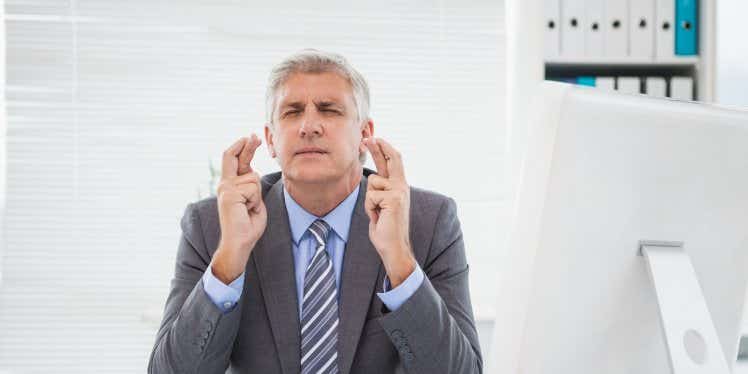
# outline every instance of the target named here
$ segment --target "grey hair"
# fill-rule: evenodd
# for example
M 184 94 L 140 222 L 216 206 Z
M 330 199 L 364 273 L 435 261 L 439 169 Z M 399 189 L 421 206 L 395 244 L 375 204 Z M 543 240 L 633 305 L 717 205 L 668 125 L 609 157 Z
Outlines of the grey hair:
M 278 91 L 288 78 L 295 73 L 302 73 L 315 74 L 329 72 L 333 72 L 338 74 L 349 82 L 352 88 L 353 98 L 357 111 L 357 124 L 369 120 L 370 98 L 368 84 L 364 78 L 342 55 L 311 49 L 305 49 L 286 58 L 273 68 L 269 77 L 266 93 L 266 119 L 269 126 L 273 128 L 273 119 Z M 358 156 L 362 164 L 366 161 L 366 152 Z

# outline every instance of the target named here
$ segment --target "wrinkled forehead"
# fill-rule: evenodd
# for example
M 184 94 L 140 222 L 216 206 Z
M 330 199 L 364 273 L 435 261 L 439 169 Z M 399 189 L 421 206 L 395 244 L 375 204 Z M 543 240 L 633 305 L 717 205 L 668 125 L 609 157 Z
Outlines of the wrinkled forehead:
M 325 72 L 323 73 L 295 73 L 291 75 L 282 83 L 277 92 L 276 103 L 276 108 L 299 103 L 305 104 L 317 102 L 328 102 L 347 107 L 354 107 L 355 103 L 351 84 L 344 78 L 334 72 Z

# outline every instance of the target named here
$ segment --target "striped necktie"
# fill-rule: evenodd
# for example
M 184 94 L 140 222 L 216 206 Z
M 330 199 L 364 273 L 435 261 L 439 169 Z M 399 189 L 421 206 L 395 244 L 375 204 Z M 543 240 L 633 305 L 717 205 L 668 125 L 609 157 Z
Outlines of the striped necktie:
M 325 221 L 318 219 L 310 225 L 309 230 L 317 242 L 316 250 L 312 259 L 306 270 L 304 286 L 301 321 L 301 373 L 338 373 L 337 365 L 338 315 L 337 290 L 332 262 L 326 250 L 326 240 L 331 228 Z

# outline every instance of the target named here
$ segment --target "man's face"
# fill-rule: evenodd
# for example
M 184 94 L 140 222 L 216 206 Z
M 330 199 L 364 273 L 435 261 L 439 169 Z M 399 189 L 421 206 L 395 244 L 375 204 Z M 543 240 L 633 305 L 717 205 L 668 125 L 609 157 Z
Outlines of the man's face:
M 373 122 L 358 121 L 351 85 L 337 73 L 328 73 L 310 74 L 298 73 L 291 75 L 279 89 L 276 101 L 272 127 L 265 126 L 265 136 L 271 155 L 277 158 L 285 178 L 301 182 L 317 182 L 321 183 L 339 180 L 344 177 L 360 171 L 359 152 L 365 152 L 365 146 L 361 143 L 362 137 L 372 135 Z

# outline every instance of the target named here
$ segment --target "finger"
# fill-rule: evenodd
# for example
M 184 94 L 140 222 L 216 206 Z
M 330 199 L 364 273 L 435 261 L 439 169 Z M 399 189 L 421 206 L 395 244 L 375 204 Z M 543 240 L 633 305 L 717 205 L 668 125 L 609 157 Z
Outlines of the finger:
M 251 207 L 249 205 L 247 208 L 249 213 L 253 213 L 258 214 L 261 216 L 266 216 L 266 209 L 264 203 L 260 202 Z
M 365 203 L 365 207 L 368 209 L 377 210 L 381 209 L 380 205 L 384 200 L 386 196 L 384 191 L 370 190 L 366 192 Z
M 364 143 L 372 156 L 376 167 L 377 174 L 383 177 L 387 178 L 389 175 L 387 167 L 387 163 L 381 150 L 377 144 L 378 140 L 373 137 L 368 137 L 370 138 L 365 138 Z
M 259 202 L 260 198 L 259 189 L 257 184 L 253 183 L 247 184 L 242 184 L 235 187 L 235 190 L 243 196 L 245 200 L 245 204 L 249 204 L 249 206 L 253 207 Z
M 238 157 L 244 146 L 246 142 L 247 137 L 243 137 L 239 139 L 223 152 L 222 156 L 221 179 L 228 178 L 237 175 Z
M 222 175 L 221 173 L 222 178 L 227 178 L 237 176 L 237 171 L 238 161 L 237 157 L 240 153 L 247 139 L 246 137 L 242 137 L 224 151 L 222 158 Z
M 256 172 L 251 172 L 246 174 L 234 177 L 227 179 L 232 183 L 230 184 L 236 185 L 248 183 L 255 183 L 259 184 L 261 180 L 260 175 Z
M 257 200 L 252 200 L 254 201 L 250 202 L 249 201 L 245 203 L 247 210 L 250 213 L 260 213 L 263 207 L 262 199 L 258 198 Z
M 367 189 L 371 189 L 384 191 L 388 191 L 392 189 L 391 183 L 388 179 L 378 175 L 372 174 L 368 177 L 367 185 Z
M 378 139 L 377 142 L 381 148 L 383 156 L 387 163 L 387 168 L 389 175 L 389 177 L 394 178 L 401 180 L 405 179 L 404 167 L 402 162 L 402 158 L 400 152 L 396 150 L 393 146 L 386 141 L 382 139 Z
M 365 199 L 365 210 L 370 219 L 370 221 L 375 223 L 378 221 L 379 213 L 379 204 L 382 200 L 382 195 L 381 197 L 380 191 L 372 191 L 367 191 Z
M 253 171 L 251 166 L 251 162 L 254 156 L 257 149 L 262 143 L 260 139 L 257 135 L 253 133 L 247 141 L 238 158 L 239 162 L 238 166 L 238 175 L 246 174 Z
M 374 209 L 369 210 L 368 208 L 364 210 L 369 218 L 371 224 L 372 223 L 376 224 L 378 220 L 378 214 L 376 210 Z

